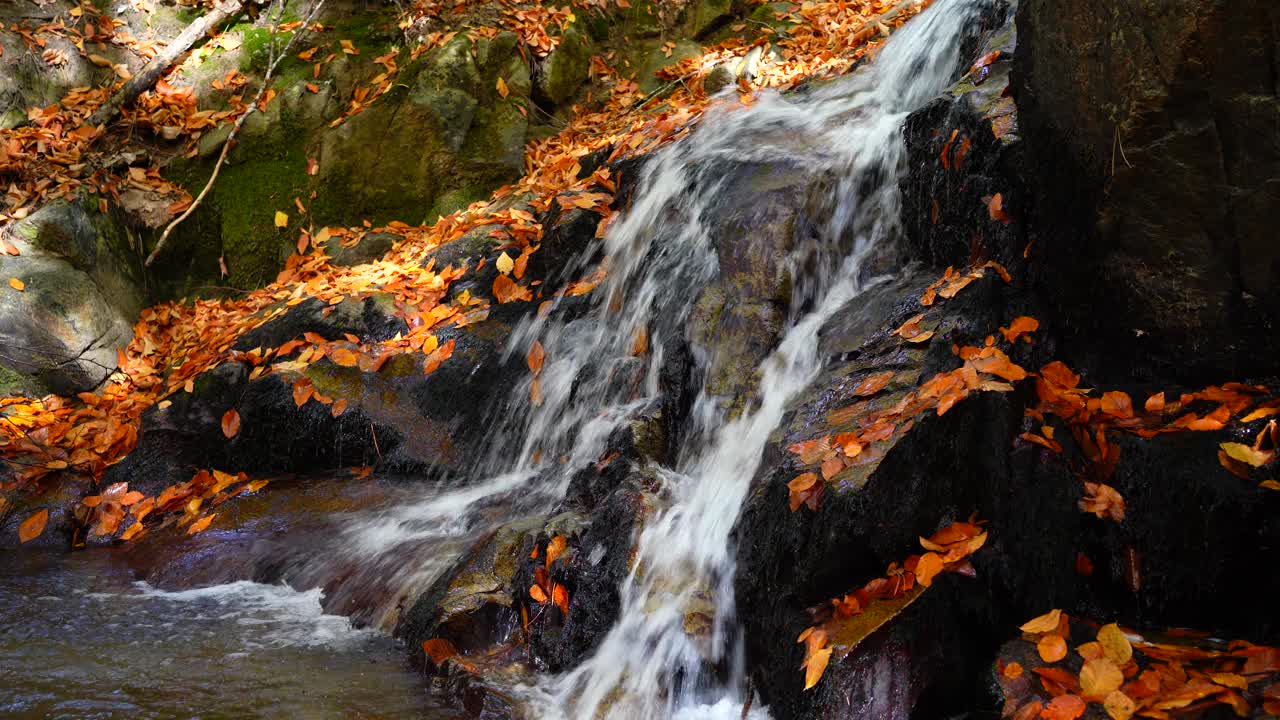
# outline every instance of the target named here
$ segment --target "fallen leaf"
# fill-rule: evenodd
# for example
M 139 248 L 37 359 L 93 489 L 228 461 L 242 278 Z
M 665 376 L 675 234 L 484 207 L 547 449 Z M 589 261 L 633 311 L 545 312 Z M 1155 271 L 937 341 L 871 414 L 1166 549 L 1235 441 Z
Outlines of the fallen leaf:
M 1123 666 L 1129 662 L 1132 657 L 1133 652 L 1131 643 L 1117 624 L 1112 623 L 1103 626 L 1098 632 L 1097 637 L 1107 657 L 1119 666 Z
M 1109 693 L 1104 700 L 1104 708 L 1108 715 L 1114 720 L 1128 720 L 1134 715 L 1137 710 L 1137 706 L 1134 700 L 1120 690 L 1116 690 Z
M 422 647 L 426 656 L 434 665 L 438 667 L 451 658 L 458 656 L 458 652 L 456 648 L 449 640 L 440 638 L 435 638 L 423 641 Z
M 544 604 L 549 600 L 541 587 L 534 583 L 529 589 L 529 594 L 532 599 L 540 604 Z
M 210 524 L 217 515 L 217 513 L 213 513 L 203 517 L 195 522 L 188 528 L 187 533 L 189 535 L 197 534 L 207 529 Z
M 931 586 L 934 577 L 943 570 L 944 564 L 941 556 L 933 552 L 928 552 L 923 555 L 918 562 L 915 571 L 917 581 L 923 586 L 927 587 Z
M 17 278 L 12 277 L 8 279 L 8 284 L 15 290 L 21 292 L 25 290 L 25 283 Z
M 43 532 L 48 521 L 49 513 L 47 509 L 43 509 L 30 516 L 19 525 L 18 532 L 20 543 L 24 544 L 40 536 Z
M 1059 661 L 1066 657 L 1067 653 L 1067 646 L 1063 637 L 1056 634 L 1046 634 L 1040 638 L 1037 644 L 1037 650 L 1041 659 L 1048 663 L 1054 663 Z
M 1086 703 L 1079 697 L 1072 694 L 1065 694 L 1054 698 L 1041 712 L 1040 717 L 1046 720 L 1075 720 L 1085 713 Z
M 531 371 L 535 376 L 539 375 L 543 367 L 545 359 L 545 351 L 540 341 L 535 340 L 528 352 L 526 358 L 527 365 Z
M 1002 327 L 999 329 L 1007 342 L 1012 343 L 1016 342 L 1022 335 L 1034 332 L 1039 329 L 1039 321 L 1034 318 L 1026 316 L 1020 316 L 1012 321 L 1008 327 Z M 1030 342 L 1029 337 L 1026 341 Z
M 1032 633 L 1043 633 L 1055 630 L 1059 625 L 1062 614 L 1061 610 L 1057 609 L 1053 609 L 1047 613 L 1023 624 L 1020 628 L 1023 632 Z
M 496 87 L 497 91 L 502 98 L 505 99 L 509 96 L 509 90 L 503 78 L 499 77 L 497 80 Z
M 514 261 L 505 251 L 495 260 L 495 265 L 499 272 L 504 275 L 508 275 L 514 270 Z
M 287 227 L 289 222 L 289 216 L 285 213 L 281 211 L 276 211 L 274 217 L 274 223 L 276 227 L 281 228 Z
M 550 567 L 555 561 L 564 551 L 567 547 L 567 540 L 564 536 L 556 535 L 548 543 L 546 553 L 546 566 Z
M 808 657 L 805 662 L 805 690 L 811 689 L 818 683 L 824 673 L 829 661 L 832 649 L 828 647 L 817 650 Z
M 1010 224 L 1011 220 L 1010 216 L 1005 211 L 1003 205 L 1003 198 L 1001 193 L 997 193 L 991 197 L 987 203 L 990 217 L 992 220 L 1000 222 L 1005 225 Z
M 1244 444 L 1231 442 L 1225 442 L 1220 444 L 1221 449 L 1231 458 L 1256 468 L 1267 464 L 1275 459 L 1275 452 L 1259 450 Z
M 569 599 L 567 589 L 562 585 L 558 584 L 554 584 L 552 588 L 552 599 L 555 605 L 557 605 L 566 617 L 569 613 Z
M 1108 657 L 1086 661 L 1080 671 L 1080 681 L 1082 691 L 1085 697 L 1102 699 L 1112 692 L 1119 689 L 1124 681 L 1124 676 L 1118 665 Z
M 221 427 L 224 434 L 228 439 L 235 437 L 238 433 L 240 429 L 241 419 L 238 413 L 235 409 L 230 409 L 222 416 L 221 423 Z

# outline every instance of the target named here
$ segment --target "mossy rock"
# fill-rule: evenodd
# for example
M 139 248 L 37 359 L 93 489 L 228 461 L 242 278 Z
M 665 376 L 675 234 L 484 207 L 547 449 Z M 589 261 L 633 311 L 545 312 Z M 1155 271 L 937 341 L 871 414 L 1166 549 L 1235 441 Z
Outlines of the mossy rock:
M 554 105 L 558 105 L 571 97 L 587 78 L 589 74 L 592 45 L 590 38 L 578 28 L 578 23 L 569 25 L 564 31 L 559 44 L 543 61 L 536 80 L 536 89 L 539 96 Z
M 666 50 L 661 46 L 654 48 L 648 55 L 638 80 L 642 92 L 650 93 L 663 86 L 667 82 L 657 78 L 656 73 L 663 68 L 674 65 L 688 58 L 701 57 L 704 53 L 702 46 L 696 42 L 688 40 L 680 40 L 670 51 L 670 56 L 666 55 Z
M 733 16 L 732 5 L 732 0 L 695 0 L 687 6 L 685 13 L 685 26 L 690 36 L 697 38 L 704 37 L 712 32 L 729 20 Z

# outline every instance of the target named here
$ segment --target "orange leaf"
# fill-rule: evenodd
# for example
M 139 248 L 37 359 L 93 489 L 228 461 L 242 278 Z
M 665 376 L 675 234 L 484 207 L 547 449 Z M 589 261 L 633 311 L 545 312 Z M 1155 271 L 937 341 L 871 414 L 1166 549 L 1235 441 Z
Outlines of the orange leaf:
M 545 351 L 540 341 L 535 340 L 528 352 L 526 358 L 527 364 L 530 370 L 536 375 L 540 374 L 545 360 Z
M 546 595 L 542 588 L 535 584 L 530 586 L 529 591 L 530 597 L 535 601 L 541 604 L 545 604 L 548 600 Z
M 915 571 L 916 578 L 920 585 L 927 587 L 931 586 L 933 580 L 936 575 L 942 571 L 944 564 L 941 556 L 933 552 L 928 552 L 923 555 L 918 562 Z
M 459 654 L 456 648 L 449 640 L 440 638 L 436 638 L 423 641 L 422 645 L 424 652 L 434 665 L 439 666 L 447 660 Z
M 1066 657 L 1067 653 L 1067 648 L 1065 640 L 1062 636 L 1055 634 L 1046 634 L 1040 638 L 1037 644 L 1037 649 L 1041 659 L 1048 663 L 1054 663 L 1059 661 Z
M 805 661 L 805 690 L 810 689 L 816 685 L 824 673 L 829 661 L 832 649 L 829 647 L 814 651 Z
M 532 300 L 532 295 L 528 288 L 519 285 L 507 275 L 498 275 L 494 281 L 492 290 L 495 298 L 501 304 L 522 300 L 527 301 Z
M 1086 704 L 1080 697 L 1070 694 L 1065 694 L 1055 698 L 1041 712 L 1040 717 L 1046 720 L 1075 720 L 1085 713 Z
M 1125 419 L 1134 417 L 1132 403 L 1128 394 L 1120 391 L 1105 392 L 1101 400 L 1101 408 L 1103 412 L 1114 417 Z
M 24 544 L 36 538 L 42 534 L 46 526 L 48 520 L 49 514 L 47 509 L 42 509 L 24 520 L 19 527 L 18 532 L 20 543 Z
M 1007 342 L 1012 343 L 1016 342 L 1020 336 L 1037 331 L 1039 328 L 1039 321 L 1034 318 L 1026 316 L 1021 316 L 1014 319 L 1007 328 L 1001 326 L 1000 331 L 1005 338 Z
M 239 414 L 235 409 L 230 409 L 222 416 L 221 423 L 221 427 L 224 435 L 229 439 L 234 437 L 239 433 L 241 421 Z
M 988 200 L 988 206 L 990 218 L 1003 224 L 1008 225 L 1012 220 L 1003 208 L 1003 198 L 1001 193 L 997 193 Z
M 874 395 L 882 391 L 894 377 L 895 373 L 891 371 L 871 375 L 865 378 L 856 386 L 852 392 L 853 396 L 864 397 Z
M 21 292 L 25 290 L 25 283 L 19 279 L 11 277 L 8 281 L 8 284 L 15 290 Z
M 1149 397 L 1145 403 L 1144 408 L 1148 413 L 1162 413 L 1166 405 L 1165 394 L 1161 392 Z
M 358 354 L 349 349 L 341 347 L 332 347 L 328 353 L 328 357 L 336 364 L 343 367 L 354 367 L 358 364 L 359 360 Z
M 546 557 L 546 567 L 552 565 L 555 561 L 564 551 L 567 547 L 567 540 L 564 536 L 556 535 L 549 542 L 547 546 Z
M 1019 663 L 1013 662 L 1006 665 L 1002 673 L 1006 678 L 1015 679 L 1021 677 L 1024 673 L 1024 667 Z
M 187 534 L 190 535 L 198 534 L 206 529 L 217 515 L 217 513 L 213 513 L 202 518 L 193 523 L 188 529 Z
M 563 585 L 557 584 L 553 584 L 552 591 L 552 597 L 553 601 L 567 617 L 569 613 L 569 599 L 567 590 Z

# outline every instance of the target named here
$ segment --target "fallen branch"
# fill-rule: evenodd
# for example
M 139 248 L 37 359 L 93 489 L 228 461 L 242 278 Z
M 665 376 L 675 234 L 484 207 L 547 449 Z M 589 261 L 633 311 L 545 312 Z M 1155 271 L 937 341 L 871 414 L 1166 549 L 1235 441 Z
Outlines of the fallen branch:
M 173 230 L 196 210 L 211 189 L 218 176 L 236 137 L 249 117 L 256 111 L 271 84 L 271 80 L 278 65 L 284 57 L 288 56 L 293 45 L 305 33 L 326 0 L 319 0 L 313 7 L 307 18 L 289 40 L 281 52 L 274 54 L 264 74 L 261 87 L 254 98 L 237 119 L 224 143 L 211 175 L 201 191 L 186 210 L 166 226 L 155 247 L 146 259 L 144 265 L 150 267 L 163 249 Z M 278 22 L 273 25 L 273 47 L 274 45 L 274 27 Z
M 180 57 L 190 50 L 192 46 L 225 20 L 238 15 L 243 9 L 245 0 L 225 0 L 221 5 L 212 9 L 190 25 L 149 62 L 87 120 L 90 126 L 102 126 L 114 119 L 122 107 L 132 102 L 143 92 L 153 86 L 164 72 Z

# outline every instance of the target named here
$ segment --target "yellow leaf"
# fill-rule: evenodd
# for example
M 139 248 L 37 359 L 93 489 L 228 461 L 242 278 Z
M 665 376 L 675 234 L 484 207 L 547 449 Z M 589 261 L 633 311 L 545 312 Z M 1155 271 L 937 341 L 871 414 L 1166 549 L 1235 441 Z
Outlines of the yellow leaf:
M 805 690 L 810 689 L 816 685 L 824 673 L 829 661 L 832 649 L 828 647 L 816 651 L 808 657 L 805 663 L 806 672 L 805 679 Z
M 1111 623 L 1102 627 L 1097 634 L 1098 641 L 1101 645 L 1106 656 L 1120 666 L 1127 664 L 1132 657 L 1132 647 L 1128 639 L 1115 623 Z
M 1220 444 L 1221 449 L 1230 457 L 1253 467 L 1260 467 L 1271 461 L 1274 457 L 1274 452 L 1262 451 L 1240 443 L 1226 442 Z
M 514 260 L 504 251 L 497 259 L 495 264 L 500 273 L 507 275 L 511 273 L 514 268 Z
M 501 97 L 505 99 L 509 96 L 509 90 L 503 78 L 499 77 L 497 81 L 496 87 L 497 91 Z
M 274 221 L 275 227 L 282 228 L 288 227 L 289 218 L 287 214 L 281 211 L 275 211 Z
M 1273 479 L 1262 481 L 1259 485 L 1260 488 L 1273 490 L 1280 491 L 1280 482 Z
M 1043 633 L 1055 630 L 1058 626 L 1062 614 L 1060 609 L 1054 609 L 1049 612 L 1030 621 L 1020 626 L 1020 630 L 1029 633 Z
M 25 283 L 17 278 L 10 278 L 8 281 L 9 285 L 14 289 L 20 292 L 24 291 L 25 287 Z
M 1086 661 L 1080 671 L 1080 679 L 1083 696 L 1097 698 L 1105 698 L 1112 692 L 1119 689 L 1124 681 L 1123 673 L 1113 660 L 1107 657 Z

